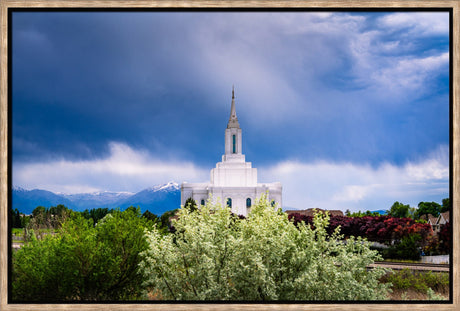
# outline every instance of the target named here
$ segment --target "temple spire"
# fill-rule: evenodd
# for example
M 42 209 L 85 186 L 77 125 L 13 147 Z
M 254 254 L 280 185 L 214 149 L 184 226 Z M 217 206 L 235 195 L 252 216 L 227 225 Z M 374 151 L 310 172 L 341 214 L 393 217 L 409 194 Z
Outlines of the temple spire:
M 240 128 L 239 125 L 239 123 L 236 114 L 235 103 L 234 90 L 234 86 L 232 86 L 232 94 L 231 111 L 229 121 L 227 127 L 228 128 Z

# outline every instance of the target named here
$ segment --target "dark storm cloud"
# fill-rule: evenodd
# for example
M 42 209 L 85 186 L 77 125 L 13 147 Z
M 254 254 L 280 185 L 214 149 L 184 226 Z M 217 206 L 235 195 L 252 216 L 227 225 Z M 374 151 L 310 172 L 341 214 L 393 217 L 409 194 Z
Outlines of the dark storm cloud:
M 144 187 L 171 181 L 204 182 L 223 152 L 224 131 L 229 115 L 232 84 L 235 84 L 236 110 L 243 133 L 243 152 L 259 171 L 263 181 L 280 180 L 283 184 L 285 206 L 368 209 L 380 202 L 412 202 L 441 199 L 448 193 L 449 99 L 448 13 L 341 13 L 327 12 L 267 13 L 65 12 L 14 12 L 13 17 L 13 182 L 20 186 L 70 192 L 97 190 L 139 191 Z
M 107 156 L 109 142 L 114 141 L 148 149 L 154 154 L 190 158 L 201 163 L 208 163 L 218 156 L 230 100 L 230 85 L 236 83 L 238 111 L 245 133 L 248 154 L 264 163 L 272 163 L 275 159 L 292 157 L 307 159 L 325 158 L 378 163 L 387 160 L 404 163 L 414 154 L 436 148 L 439 143 L 448 144 L 448 136 L 439 142 L 440 133 L 446 135 L 448 115 L 432 121 L 432 110 L 440 108 L 435 105 L 423 105 L 427 97 L 446 93 L 448 74 L 446 56 L 448 40 L 444 19 L 435 14 L 326 14 L 150 13 L 55 13 L 18 13 L 13 14 L 13 127 L 15 159 L 32 161 L 38 157 L 88 158 Z M 416 127 L 408 124 L 424 125 L 430 119 L 435 131 L 424 132 L 423 144 L 414 144 L 412 139 L 421 133 Z M 395 141 L 387 138 L 387 132 L 407 132 Z M 400 146 L 414 146 L 410 151 Z M 217 150 L 211 154 L 204 149 Z M 448 112 L 445 104 L 441 111 Z
M 135 145 L 143 145 L 153 149 L 166 145 L 171 146 L 171 140 L 177 140 L 175 145 L 187 144 L 179 133 L 197 117 L 197 91 L 189 87 L 189 81 L 197 80 L 185 57 L 193 57 L 192 49 L 184 53 L 178 45 L 193 46 L 193 42 L 189 42 L 187 23 L 177 23 L 177 30 L 164 25 L 165 18 L 174 26 L 174 18 L 188 18 L 164 13 L 153 16 L 146 14 L 112 13 L 14 13 L 13 18 L 13 108 L 14 138 L 29 143 L 29 148 L 36 145 L 37 151 L 32 153 L 15 144 L 14 154 L 17 160 L 53 155 L 78 158 L 104 155 L 107 150 L 107 141 L 123 141 Z M 195 123 L 194 128 L 207 130 L 206 126 Z M 212 122 L 213 117 L 200 114 Z

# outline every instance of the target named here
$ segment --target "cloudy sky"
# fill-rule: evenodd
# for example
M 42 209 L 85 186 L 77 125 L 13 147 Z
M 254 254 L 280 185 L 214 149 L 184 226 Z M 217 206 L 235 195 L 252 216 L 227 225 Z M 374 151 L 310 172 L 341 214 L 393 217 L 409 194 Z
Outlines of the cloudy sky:
M 243 133 L 243 154 L 258 170 L 259 182 L 283 182 L 283 207 L 364 210 L 388 209 L 396 200 L 415 207 L 421 201 L 439 201 L 449 196 L 449 16 L 446 12 L 118 12 L 13 12 L 12 24 L 12 113 L 13 185 L 29 189 L 39 188 L 57 192 L 74 193 L 103 190 L 136 192 L 148 187 L 170 181 L 204 182 L 209 180 L 209 173 L 224 152 L 224 133 L 230 112 L 232 84 L 235 86 L 236 110 Z

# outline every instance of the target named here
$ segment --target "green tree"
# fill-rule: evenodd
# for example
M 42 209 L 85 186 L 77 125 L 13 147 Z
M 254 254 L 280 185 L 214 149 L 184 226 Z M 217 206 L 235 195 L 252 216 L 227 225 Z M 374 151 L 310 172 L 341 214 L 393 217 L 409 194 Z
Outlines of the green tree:
M 143 217 L 153 222 L 154 223 L 158 223 L 160 222 L 159 217 L 155 214 L 150 212 L 150 211 L 147 210 L 142 214 L 142 218 Z
M 32 212 L 32 216 L 35 217 L 37 217 L 41 215 L 45 215 L 47 210 L 45 207 L 41 206 L 37 206 Z
M 160 227 L 162 232 L 164 233 L 168 232 L 171 227 L 170 218 L 176 215 L 176 214 L 179 209 L 173 209 L 175 210 L 168 211 L 164 213 L 160 216 Z
M 191 211 L 195 211 L 197 209 L 197 205 L 195 200 L 191 198 L 188 198 L 185 203 L 184 206 L 186 208 L 190 209 Z
M 384 251 L 384 257 L 394 259 L 400 259 L 419 260 L 421 256 L 420 248 L 420 244 L 421 236 L 418 234 L 410 234 L 410 235 L 403 237 L 401 241 Z
M 11 224 L 13 228 L 21 228 L 23 227 L 22 224 L 21 216 L 19 211 L 16 207 L 14 210 L 10 210 L 11 212 Z
M 27 228 L 29 225 L 31 217 L 30 215 L 26 216 L 27 215 L 22 215 L 21 218 L 21 228 Z
M 392 205 L 392 206 L 390 210 L 388 211 L 388 215 L 393 216 L 391 217 L 405 218 L 409 217 L 409 213 L 410 207 L 409 205 L 404 205 L 404 204 L 397 201 Z
M 27 230 L 33 229 L 38 232 L 39 229 L 58 229 L 62 224 L 73 212 L 65 206 L 61 204 L 48 208 L 41 206 L 36 207 L 32 212 L 29 223 L 28 222 Z
M 408 211 L 408 217 L 415 220 L 417 219 L 417 208 L 415 207 L 410 207 Z
M 65 206 L 61 204 L 58 204 L 60 205 L 50 207 L 47 211 L 46 216 L 52 228 L 56 229 L 60 227 L 72 213 L 73 211 L 69 209 Z
M 442 213 L 448 211 L 452 210 L 451 209 L 451 207 L 450 198 L 446 198 L 442 200 L 442 203 L 440 211 Z
M 145 229 L 152 230 L 153 224 L 140 216 L 140 209 L 122 211 L 117 210 L 106 216 L 95 227 L 91 219 L 86 219 L 79 213 L 75 213 L 71 218 L 67 219 L 56 234 L 46 236 L 41 240 L 32 237 L 31 241 L 17 251 L 13 252 L 12 287 L 12 300 L 29 301 L 68 301 L 72 300 L 95 301 L 134 299 L 144 298 L 143 286 L 144 276 L 138 272 L 138 267 L 141 260 L 140 253 L 146 250 L 148 246 L 145 234 Z
M 288 219 L 287 214 L 275 211 L 264 197 L 255 203 L 246 219 L 241 219 L 231 214 L 230 208 L 209 204 L 195 211 L 184 208 L 180 209 L 174 224 L 177 230 L 174 234 L 162 235 L 155 229 L 148 236 L 150 247 L 144 254 L 145 259 L 141 264 L 141 269 L 148 279 L 147 284 L 164 299 L 185 300 L 253 300 L 257 301 L 276 300 L 366 300 L 386 298 L 388 285 L 379 283 L 379 279 L 385 272 L 381 269 L 368 270 L 366 267 L 379 257 L 376 251 L 370 250 L 370 244 L 360 238 L 350 238 L 344 244 L 338 228 L 332 235 L 328 235 L 326 230 L 329 220 L 329 215 L 316 214 L 314 218 L 314 228 L 302 223 L 297 227 Z
M 351 212 L 347 210 L 349 213 L 345 215 L 348 217 L 359 217 L 372 216 L 376 217 L 381 215 L 377 212 L 372 212 L 368 210 L 364 212 L 362 212 L 360 211 L 351 213 Z
M 52 225 L 49 222 L 49 216 L 48 218 L 47 208 L 46 208 L 42 206 L 37 206 L 32 212 L 31 216 L 31 220 L 29 223 L 30 229 L 32 229 L 36 230 L 42 228 L 48 228 Z
M 441 205 L 435 202 L 420 202 L 418 205 L 417 215 L 419 219 L 421 216 L 430 214 L 434 216 L 435 217 L 439 216 L 440 211 L 441 209 Z
M 95 208 L 90 210 L 86 209 L 82 212 L 80 212 L 82 216 L 86 219 L 92 219 L 94 225 L 95 225 L 103 218 L 108 214 L 114 211 L 112 210 L 114 209 L 102 208 Z

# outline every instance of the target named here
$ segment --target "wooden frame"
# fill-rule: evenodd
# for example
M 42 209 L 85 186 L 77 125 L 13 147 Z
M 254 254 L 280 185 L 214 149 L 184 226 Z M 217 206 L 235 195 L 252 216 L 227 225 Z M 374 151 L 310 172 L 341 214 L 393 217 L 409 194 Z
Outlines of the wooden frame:
M 460 70 L 459 62 L 460 48 L 459 42 L 460 36 L 460 2 L 452 0 L 375 1 L 352 1 L 342 0 L 329 1 L 323 0 L 313 1 L 302 0 L 286 2 L 282 1 L 253 0 L 249 1 L 238 0 L 230 1 L 148 1 L 84 0 L 80 1 L 50 0 L 35 1 L 19 0 L 3 0 L 0 4 L 1 45 L 0 60 L 0 127 L 1 131 L 0 146 L 0 272 L 0 310 L 47 310 L 51 309 L 62 310 L 97 310 L 101 309 L 114 310 L 261 310 L 271 309 L 282 310 L 321 310 L 325 309 L 344 310 L 385 310 L 397 308 L 411 310 L 426 310 L 434 308 L 438 310 L 460 310 L 460 294 L 459 290 L 460 278 L 460 211 L 458 195 L 460 194 L 460 150 L 458 138 L 460 134 L 460 104 L 459 100 Z M 453 67 L 453 115 L 452 119 L 453 127 L 452 147 L 453 157 L 452 182 L 453 210 L 451 219 L 454 223 L 453 256 L 453 304 L 406 304 L 402 302 L 397 305 L 393 303 L 383 304 L 314 304 L 310 305 L 298 304 L 193 304 L 99 304 L 7 304 L 8 242 L 7 238 L 8 232 L 7 220 L 8 216 L 8 82 L 8 8 L 28 8 L 90 8 L 113 7 L 125 8 L 164 7 L 196 7 L 200 8 L 221 7 L 265 7 L 280 8 L 284 7 L 333 8 L 420 8 L 451 8 L 453 12 Z

